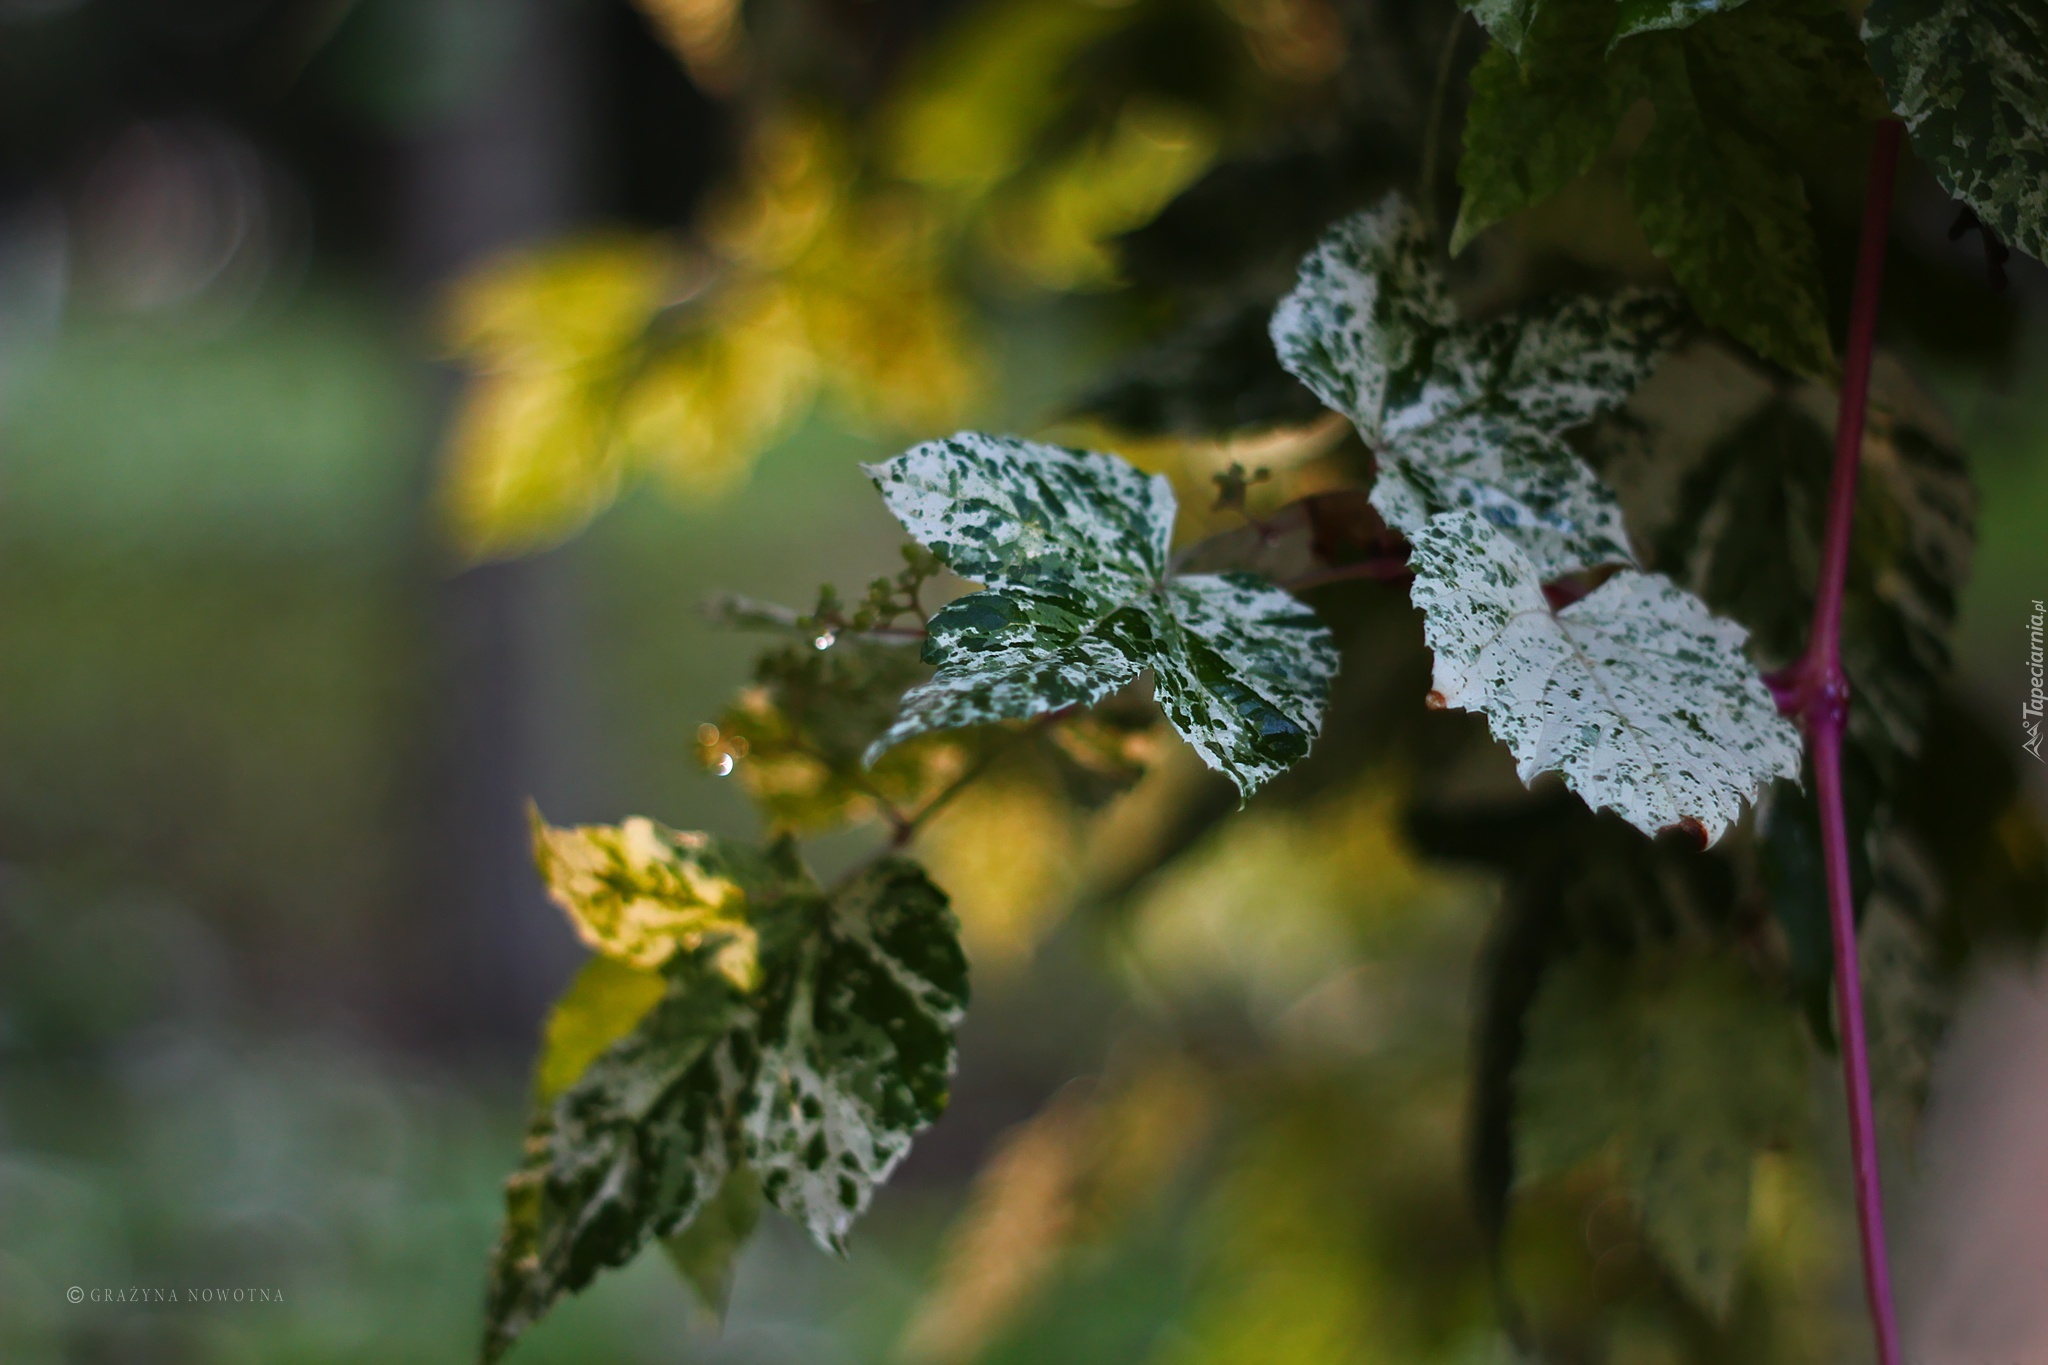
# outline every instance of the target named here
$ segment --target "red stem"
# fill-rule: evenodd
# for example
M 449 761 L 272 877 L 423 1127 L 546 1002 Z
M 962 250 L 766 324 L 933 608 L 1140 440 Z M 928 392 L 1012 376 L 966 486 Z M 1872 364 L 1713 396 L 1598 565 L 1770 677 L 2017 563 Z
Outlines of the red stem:
M 1842 1052 L 1863 1266 L 1879 1365 L 1901 1365 L 1899 1338 L 1889 1269 L 1855 925 L 1849 842 L 1841 779 L 1841 754 L 1850 693 L 1841 662 L 1840 629 L 1878 307 L 1882 284 L 1901 125 L 1889 120 L 1878 125 L 1870 163 L 1840 403 L 1828 516 L 1809 645 L 1805 657 L 1773 685 L 1783 709 L 1798 715 L 1808 740 L 1819 808 L 1842 1036 Z

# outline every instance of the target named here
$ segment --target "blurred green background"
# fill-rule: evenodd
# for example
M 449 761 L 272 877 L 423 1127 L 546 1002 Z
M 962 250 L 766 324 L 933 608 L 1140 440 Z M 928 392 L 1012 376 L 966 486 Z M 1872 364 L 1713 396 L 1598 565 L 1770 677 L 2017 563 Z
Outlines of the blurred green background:
M 696 730 L 745 678 L 754 644 L 708 625 L 696 605 L 719 587 L 802 604 L 825 579 L 855 585 L 890 567 L 897 536 L 855 465 L 894 449 L 818 416 L 772 450 L 737 493 L 692 505 L 640 488 L 565 549 L 463 572 L 443 547 L 428 498 L 455 379 L 437 359 L 432 309 L 442 284 L 486 253 L 584 223 L 675 224 L 732 156 L 725 120 L 624 0 L 0 0 L 0 1248 L 0 1362 L 452 1362 L 472 1354 L 502 1175 L 513 1165 L 539 1017 L 581 955 L 529 871 L 522 804 L 530 794 L 558 823 L 646 812 L 679 827 L 750 833 L 747 804 L 695 761 Z M 513 1357 L 522 1362 L 836 1362 L 887 1358 L 923 1292 L 942 1232 L 995 1138 L 1103 1059 L 1123 966 L 1057 934 L 1026 968 L 987 980 L 965 1033 L 960 1093 L 839 1262 L 773 1219 L 746 1254 L 724 1334 L 706 1331 L 670 1267 L 651 1255 L 558 1310 Z M 1423 1191 L 1456 1184 L 1465 972 L 1484 925 L 1484 889 L 1433 885 L 1427 930 L 1334 893 L 1259 963 L 1195 917 L 1135 944 L 1152 971 L 1223 975 L 1298 1053 L 1286 1082 L 1327 1108 L 1331 1129 L 1388 1145 L 1384 1179 Z M 1160 1207 L 1081 1265 L 989 1358 L 1011 1361 L 1355 1359 L 1344 1337 L 1301 1337 L 1329 1300 L 1369 1300 L 1355 1266 L 1429 1251 L 1350 1224 L 1300 1185 L 1318 1142 L 1275 1129 L 1209 1198 Z M 1984 492 L 1980 564 L 1964 615 L 1965 670 L 1994 716 L 2017 709 L 2029 603 L 2048 588 L 2044 349 L 2036 343 L 2000 393 L 1951 386 Z M 1116 341 L 1085 306 L 1010 303 L 990 339 L 1002 385 L 980 415 L 990 426 L 1034 426 Z M 1408 987 L 1378 1026 L 1323 988 L 1387 951 L 1393 938 Z M 282 1290 L 281 1304 L 68 1303 L 69 1287 Z M 939 6 L 867 0 L 898 47 L 943 18 Z M 1431 1329 L 1433 1359 L 1489 1359 L 1487 1340 Z M 1217 876 L 1203 894 L 1256 904 L 1283 891 Z M 1288 859 L 1285 843 L 1233 854 L 1241 878 Z M 1268 1261 L 1259 1218 L 1282 1218 L 1291 1261 Z M 1237 1230 L 1197 1256 L 1184 1220 Z

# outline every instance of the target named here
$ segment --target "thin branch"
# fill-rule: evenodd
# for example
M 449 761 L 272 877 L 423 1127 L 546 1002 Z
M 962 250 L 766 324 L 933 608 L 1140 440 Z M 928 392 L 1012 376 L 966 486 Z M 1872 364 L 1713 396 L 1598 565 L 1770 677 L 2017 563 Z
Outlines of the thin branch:
M 1865 1284 L 1880 1365 L 1900 1365 L 1901 1357 L 1888 1257 L 1855 925 L 1849 842 L 1841 775 L 1841 757 L 1850 690 L 1841 663 L 1840 631 L 1877 315 L 1883 280 L 1890 213 L 1902 126 L 1889 120 L 1878 126 L 1870 164 L 1842 387 L 1827 524 L 1809 644 L 1803 659 L 1770 682 L 1780 708 L 1798 718 L 1807 736 L 1819 810 L 1843 1041 L 1842 1053 Z

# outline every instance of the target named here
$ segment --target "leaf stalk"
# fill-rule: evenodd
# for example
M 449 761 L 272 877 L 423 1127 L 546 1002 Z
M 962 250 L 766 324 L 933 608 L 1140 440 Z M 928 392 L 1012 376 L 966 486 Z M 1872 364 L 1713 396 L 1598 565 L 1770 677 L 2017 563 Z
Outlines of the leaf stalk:
M 1870 161 L 1840 401 L 1827 521 L 1811 631 L 1805 656 L 1769 681 L 1780 709 L 1798 720 L 1807 738 L 1819 810 L 1842 1038 L 1842 1054 L 1863 1270 L 1879 1365 L 1899 1365 L 1902 1359 L 1888 1256 L 1855 923 L 1849 842 L 1841 775 L 1841 760 L 1850 689 L 1841 662 L 1840 632 L 1876 328 L 1902 124 L 1888 120 L 1878 124 Z

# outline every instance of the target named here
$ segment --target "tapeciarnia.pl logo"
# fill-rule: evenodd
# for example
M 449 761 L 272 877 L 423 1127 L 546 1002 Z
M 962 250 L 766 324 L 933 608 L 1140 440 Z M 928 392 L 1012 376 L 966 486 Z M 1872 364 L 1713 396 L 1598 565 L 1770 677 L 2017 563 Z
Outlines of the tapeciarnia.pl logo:
M 2022 709 L 2022 722 L 2027 737 L 2022 747 L 2038 761 L 2044 761 L 2043 746 L 2043 711 L 2048 708 L 2048 690 L 2044 690 L 2044 646 L 2044 619 L 2048 619 L 2048 604 L 2037 598 L 2033 603 L 2029 624 L 2029 641 L 2028 668 L 2030 680 L 2029 695 Z

